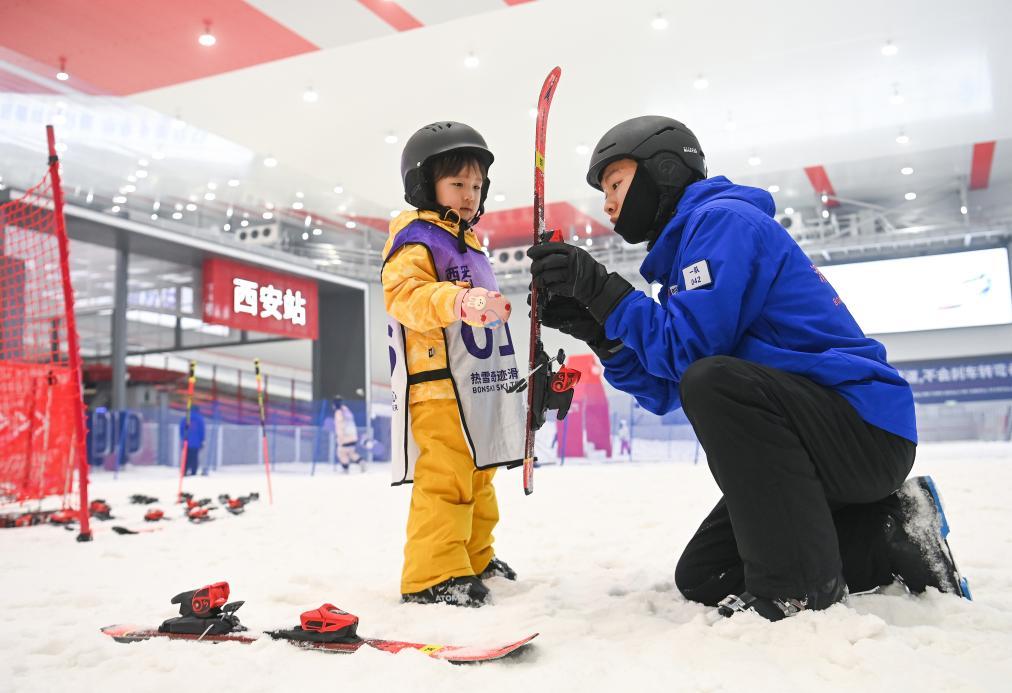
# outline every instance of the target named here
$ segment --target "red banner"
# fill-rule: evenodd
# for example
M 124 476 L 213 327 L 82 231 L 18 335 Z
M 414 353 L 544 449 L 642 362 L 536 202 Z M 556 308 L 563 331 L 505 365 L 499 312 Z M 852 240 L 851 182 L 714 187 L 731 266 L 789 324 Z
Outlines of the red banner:
M 255 266 L 218 258 L 205 260 L 203 268 L 203 322 L 224 325 L 238 329 L 274 334 L 295 338 L 318 339 L 318 295 L 315 281 L 275 272 Z

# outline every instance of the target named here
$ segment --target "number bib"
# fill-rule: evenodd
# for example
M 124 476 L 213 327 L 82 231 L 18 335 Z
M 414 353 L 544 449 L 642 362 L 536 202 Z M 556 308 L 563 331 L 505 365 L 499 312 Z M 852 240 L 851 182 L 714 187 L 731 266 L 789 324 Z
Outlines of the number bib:
M 526 400 L 523 394 L 507 394 L 506 389 L 520 378 L 508 323 L 499 329 L 474 328 L 459 321 L 443 329 L 449 368 L 408 375 L 405 354 L 406 328 L 392 319 L 388 327 L 393 419 L 391 428 L 393 485 L 411 482 L 419 450 L 411 434 L 409 399 L 411 383 L 448 378 L 454 387 L 464 435 L 476 467 L 482 469 L 500 466 L 518 466 L 523 462 Z M 397 235 L 388 255 L 392 257 L 397 249 L 407 244 L 420 244 L 428 249 L 436 270 L 438 281 L 470 282 L 472 286 L 498 291 L 498 287 L 488 259 L 483 253 L 468 247 L 464 254 L 459 251 L 456 238 L 438 226 L 419 220 L 411 223 Z

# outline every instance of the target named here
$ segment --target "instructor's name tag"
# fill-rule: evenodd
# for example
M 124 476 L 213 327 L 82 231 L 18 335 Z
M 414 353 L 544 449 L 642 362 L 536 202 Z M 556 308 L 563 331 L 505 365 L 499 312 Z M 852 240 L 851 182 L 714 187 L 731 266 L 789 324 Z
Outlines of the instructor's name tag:
M 698 289 L 712 284 L 712 280 L 709 269 L 708 262 L 704 260 L 686 267 L 682 271 L 686 290 Z

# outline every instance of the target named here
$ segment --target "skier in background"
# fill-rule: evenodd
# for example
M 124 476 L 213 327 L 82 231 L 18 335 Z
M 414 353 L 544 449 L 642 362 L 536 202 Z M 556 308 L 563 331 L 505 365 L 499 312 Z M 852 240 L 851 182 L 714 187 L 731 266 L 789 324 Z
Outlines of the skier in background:
M 490 263 L 472 227 L 478 222 L 489 187 L 488 170 L 494 158 L 481 134 L 463 123 L 443 121 L 420 128 L 407 142 L 403 151 L 401 169 L 406 201 L 416 208 L 392 219 L 381 272 L 386 309 L 392 320 L 389 327 L 393 398 L 392 465 L 395 485 L 413 482 L 401 583 L 403 601 L 481 607 L 488 598 L 487 578 L 516 579 L 516 573 L 494 553 L 492 532 L 500 517 L 493 481 L 496 467 L 523 463 L 525 421 L 522 397 L 506 393 L 504 388 L 519 377 L 507 321 L 511 312 L 509 301 L 499 293 Z
M 648 243 L 640 274 L 662 286 L 656 302 L 573 244 L 543 243 L 530 249 L 535 284 L 551 293 L 543 322 L 586 341 L 603 362 L 606 380 L 658 415 L 682 406 L 707 456 L 709 466 L 723 496 L 686 547 L 675 571 L 675 584 L 687 598 L 717 607 L 724 617 L 748 610 L 775 621 L 808 609 L 824 609 L 845 599 L 849 590 L 868 591 L 901 578 L 914 593 L 928 586 L 970 597 L 944 539 L 948 529 L 931 477 L 906 478 L 914 462 L 917 437 L 912 390 L 887 361 L 884 346 L 865 335 L 825 277 L 774 217 L 775 203 L 766 190 L 736 185 L 723 176 L 708 178 L 702 146 L 686 125 L 667 117 L 644 116 L 620 123 L 604 135 L 593 151 L 586 181 L 605 195 L 604 210 L 626 243 Z
M 628 423 L 625 419 L 621 419 L 619 424 L 617 436 L 618 436 L 620 447 L 619 456 L 624 455 L 631 458 L 630 432 Z
M 187 454 L 185 462 L 185 475 L 197 475 L 199 464 L 199 455 L 205 439 L 205 422 L 199 406 L 193 403 L 190 410 L 190 419 L 188 428 L 185 416 L 180 420 L 179 429 L 180 440 L 188 440 Z
M 348 474 L 351 462 L 358 464 L 361 472 L 366 470 L 361 456 L 357 453 L 358 435 L 358 430 L 353 414 L 344 402 L 342 397 L 339 396 L 333 399 L 334 411 L 333 423 L 335 436 L 335 455 L 344 472 Z

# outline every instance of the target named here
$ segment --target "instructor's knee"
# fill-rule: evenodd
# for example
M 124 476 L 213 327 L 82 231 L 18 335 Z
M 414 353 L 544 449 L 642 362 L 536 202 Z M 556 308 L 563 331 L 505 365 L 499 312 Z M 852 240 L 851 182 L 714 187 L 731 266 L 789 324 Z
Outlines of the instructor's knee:
M 685 370 L 680 381 L 679 388 L 682 401 L 684 405 L 690 405 L 715 393 L 719 387 L 729 382 L 737 377 L 737 367 L 741 360 L 732 357 L 720 355 L 708 357 L 695 361 Z

